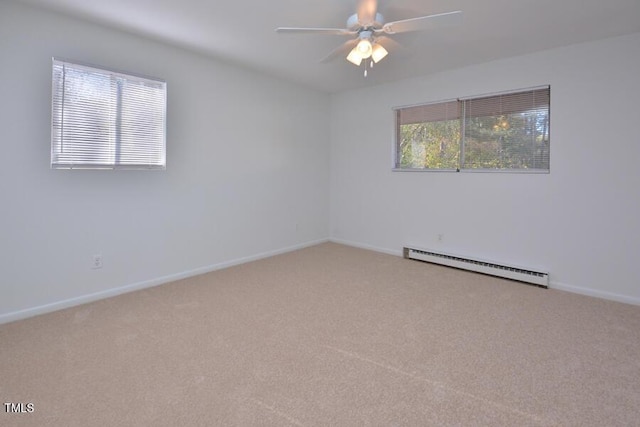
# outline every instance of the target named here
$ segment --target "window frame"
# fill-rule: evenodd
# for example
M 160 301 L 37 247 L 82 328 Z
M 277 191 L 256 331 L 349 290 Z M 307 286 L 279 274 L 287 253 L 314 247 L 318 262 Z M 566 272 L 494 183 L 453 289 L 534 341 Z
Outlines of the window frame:
M 52 57 L 51 118 L 51 150 L 50 165 L 51 169 L 129 170 L 166 170 L 167 98 L 167 85 L 165 80 L 136 73 L 132 73 L 58 57 Z M 86 99 L 79 102 L 73 116 L 65 116 L 65 99 L 68 95 L 65 78 L 61 82 L 57 74 L 61 68 L 66 72 L 66 67 L 77 74 L 86 73 L 91 88 L 96 90 L 99 97 L 96 102 L 107 99 L 109 113 L 102 111 L 91 116 L 85 116 L 90 110 Z M 80 120 L 85 121 L 67 137 L 64 132 L 65 122 L 69 121 Z M 113 152 L 113 158 L 108 160 L 91 158 L 109 150 Z M 140 112 L 146 110 L 149 102 L 148 96 L 153 96 L 153 105 L 156 111 L 145 114 Z M 99 87 L 97 78 L 109 81 L 110 88 Z M 86 124 L 92 119 L 100 119 L 101 130 L 94 125 Z M 70 155 L 64 156 L 63 145 L 74 147 Z M 87 131 L 91 133 L 86 140 L 79 135 Z M 129 150 L 129 155 L 119 158 L 125 148 Z M 87 94 L 79 89 L 77 93 L 88 98 Z M 145 138 L 140 142 L 136 142 L 141 135 Z M 149 155 L 145 154 L 147 150 L 153 150 Z M 152 129 L 147 131 L 150 121 Z M 129 126 L 122 125 L 125 120 Z
M 444 172 L 471 173 L 504 173 L 527 174 L 549 174 L 551 170 L 550 148 L 551 134 L 550 128 L 551 116 L 551 85 L 542 85 L 533 87 L 485 94 L 460 98 L 447 99 L 438 101 L 393 107 L 394 121 L 394 154 L 392 172 L 423 172 L 440 173 Z M 548 103 L 546 104 L 547 116 L 548 153 L 549 157 L 547 161 L 548 168 L 478 168 L 464 167 L 465 153 L 467 151 L 465 146 L 466 102 L 486 98 L 499 97 L 507 95 L 515 95 L 544 90 L 548 91 Z M 401 130 L 400 115 L 402 110 L 424 107 L 444 105 L 456 101 L 459 105 L 458 119 L 460 123 L 460 134 L 458 142 L 458 163 L 456 168 L 438 168 L 400 167 L 401 157 Z M 443 122 L 446 120 L 433 120 L 433 122 Z

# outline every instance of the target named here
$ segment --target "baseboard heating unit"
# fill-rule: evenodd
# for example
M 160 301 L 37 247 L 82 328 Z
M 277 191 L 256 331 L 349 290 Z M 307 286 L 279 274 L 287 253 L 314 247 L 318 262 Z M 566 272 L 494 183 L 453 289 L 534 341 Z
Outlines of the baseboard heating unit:
M 536 285 L 544 288 L 548 288 L 548 273 L 529 269 L 521 267 L 512 266 L 455 255 L 408 247 L 403 247 L 404 258 L 418 260 L 462 269 L 490 275 L 519 281 Z

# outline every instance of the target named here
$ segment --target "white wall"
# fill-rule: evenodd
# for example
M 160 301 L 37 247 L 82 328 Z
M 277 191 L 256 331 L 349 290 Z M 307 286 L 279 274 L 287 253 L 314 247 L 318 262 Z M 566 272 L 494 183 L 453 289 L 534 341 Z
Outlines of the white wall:
M 331 105 L 331 236 L 334 240 L 399 254 L 403 246 L 410 243 L 433 249 L 476 256 L 486 259 L 548 269 L 553 287 L 640 304 L 640 274 L 637 269 L 640 258 L 640 134 L 638 130 L 640 89 L 640 33 L 629 36 L 573 46 L 466 68 L 413 80 L 335 95 Z M 547 175 L 520 174 L 391 172 L 394 125 L 392 107 L 536 86 L 551 84 L 551 173 Z M 437 234 L 445 235 L 442 244 L 437 241 Z
M 100 297 L 313 243 L 328 238 L 329 174 L 329 96 L 184 51 L 127 34 L 14 3 L 0 2 L 0 144 L 3 154 L 0 175 L 0 323 Z M 168 89 L 167 171 L 50 171 L 50 107 L 52 55 L 167 79 Z M 90 270 L 91 256 L 98 252 L 104 256 L 104 269 Z

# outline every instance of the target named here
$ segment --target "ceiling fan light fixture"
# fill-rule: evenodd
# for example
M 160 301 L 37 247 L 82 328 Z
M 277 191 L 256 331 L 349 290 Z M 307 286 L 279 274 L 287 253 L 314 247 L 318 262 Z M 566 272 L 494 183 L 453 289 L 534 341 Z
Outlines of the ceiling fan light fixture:
M 357 47 L 354 47 L 348 55 L 346 59 L 353 64 L 357 66 L 358 66 L 362 63 L 363 58 L 359 51 L 358 51 Z
M 275 30 L 280 33 L 300 33 L 348 36 L 353 38 L 333 50 L 321 63 L 338 55 L 342 56 L 350 47 L 351 50 L 346 57 L 348 61 L 357 66 L 364 64 L 364 75 L 367 76 L 367 70 L 386 57 L 389 53 L 385 47 L 378 43 L 378 40 L 386 39 L 388 35 L 399 33 L 420 31 L 459 23 L 462 16 L 462 11 L 455 11 L 423 16 L 412 17 L 385 23 L 384 18 L 378 11 L 378 0 L 357 0 L 357 11 L 348 18 L 346 28 L 286 27 L 279 27 Z
M 383 46 L 377 43 L 372 47 L 372 52 L 371 56 L 374 62 L 377 63 L 385 57 L 387 56 L 388 52 Z

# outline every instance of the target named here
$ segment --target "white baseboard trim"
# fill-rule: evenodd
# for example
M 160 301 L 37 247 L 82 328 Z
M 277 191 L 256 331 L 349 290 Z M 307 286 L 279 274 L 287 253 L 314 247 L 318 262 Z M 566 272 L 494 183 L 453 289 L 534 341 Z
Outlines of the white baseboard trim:
M 559 282 L 550 281 L 549 288 L 552 289 L 560 290 L 582 295 L 635 305 L 640 305 L 640 298 L 633 297 L 602 291 L 564 284 Z M 396 256 L 403 256 L 403 250 L 392 250 L 384 248 L 381 248 L 366 244 L 331 237 L 329 241 L 349 246 L 365 249 Z
M 126 293 L 148 288 L 199 275 L 250 262 L 286 253 L 324 243 L 331 242 L 401 257 L 403 256 L 402 250 L 393 250 L 337 238 L 327 238 L 307 242 L 271 251 L 264 252 L 187 271 L 102 291 L 26 309 L 0 314 L 0 324 L 7 323 L 80 305 L 112 297 Z M 640 298 L 631 297 L 623 295 L 564 284 L 556 281 L 551 281 L 548 288 L 619 302 L 640 306 Z
M 329 241 L 331 242 L 349 246 L 373 251 L 401 257 L 403 256 L 403 250 L 395 250 L 383 248 L 357 242 L 346 240 L 334 238 L 330 238 Z
M 569 285 L 554 281 L 550 281 L 549 288 L 578 294 L 593 297 L 630 304 L 635 305 L 640 305 L 640 298 L 632 297 L 613 293 L 597 290 Z
M 160 285 L 222 269 L 286 253 L 312 246 L 328 242 L 328 238 L 307 242 L 275 250 L 260 253 L 195 269 L 148 280 L 77 297 L 51 303 L 39 306 L 2 314 L 0 314 L 0 324 L 7 323 L 68 308 L 127 293 Z

